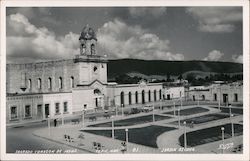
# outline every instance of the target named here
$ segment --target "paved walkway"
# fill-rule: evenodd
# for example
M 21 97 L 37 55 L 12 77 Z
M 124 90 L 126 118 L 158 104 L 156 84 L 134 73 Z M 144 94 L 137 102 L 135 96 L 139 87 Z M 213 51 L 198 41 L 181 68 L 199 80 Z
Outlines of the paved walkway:
M 81 124 L 71 125 L 73 124 L 67 124 L 56 127 L 51 127 L 50 130 L 47 128 L 35 131 L 33 134 L 36 136 L 80 149 L 89 151 L 91 153 L 122 153 L 121 150 L 122 148 L 121 143 L 122 141 L 98 135 L 87 133 L 79 130 L 83 128 Z M 220 153 L 220 151 L 213 150 L 219 147 L 218 146 L 220 141 L 198 146 L 192 149 L 185 149 L 190 151 L 184 152 L 182 147 L 178 143 L 178 139 L 183 133 L 183 126 L 180 127 L 182 128 L 163 133 L 157 139 L 157 144 L 159 149 L 136 144 L 132 143 L 128 143 L 127 149 L 128 149 L 127 153 Z M 161 114 L 165 112 L 171 111 L 174 109 L 166 108 L 163 110 L 156 110 L 154 113 L 167 116 L 171 116 L 174 118 L 159 121 L 152 123 L 152 122 L 130 126 L 125 128 L 135 128 L 144 127 L 152 124 L 161 126 L 174 127 L 178 128 L 178 125 L 168 124 L 168 123 L 179 120 L 177 116 Z M 229 122 L 228 118 L 214 121 L 198 125 L 193 128 L 186 127 L 187 132 L 193 131 L 205 128 L 221 125 Z M 85 125 L 84 130 L 92 130 L 96 129 L 103 130 L 111 130 L 111 127 L 87 127 L 85 126 L 99 123 L 110 122 L 112 119 L 106 119 L 93 122 L 86 122 Z M 206 106 L 200 105 L 198 106 L 203 107 L 208 109 L 211 111 L 186 116 L 182 116 L 179 118 L 184 119 L 205 115 L 211 113 L 217 113 L 220 111 L 213 108 L 209 108 Z M 233 138 L 234 146 L 242 144 L 242 136 Z M 142 113 L 134 115 L 123 117 L 123 119 L 131 118 L 136 117 L 153 114 L 151 113 Z M 239 123 L 242 119 L 242 115 L 233 117 L 232 121 Z M 65 134 L 73 138 L 74 142 L 67 141 L 64 137 Z M 94 142 L 102 144 L 100 150 L 95 149 Z M 195 106 L 183 106 L 182 110 L 183 109 L 191 108 Z M 114 129 L 123 129 L 126 127 L 117 127 Z M 113 119 L 118 120 L 122 118 L 119 116 Z M 226 139 L 225 142 L 229 142 L 233 140 Z M 83 134 L 84 138 L 78 138 Z

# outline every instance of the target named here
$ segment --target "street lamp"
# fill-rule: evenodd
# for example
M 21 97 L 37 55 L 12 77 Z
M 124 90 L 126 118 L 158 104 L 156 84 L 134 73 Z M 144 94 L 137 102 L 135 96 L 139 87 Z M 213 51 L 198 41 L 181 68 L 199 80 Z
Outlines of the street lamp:
M 82 126 L 84 129 L 84 121 L 85 117 L 84 119 L 85 110 L 83 110 L 82 113 Z
M 178 126 L 180 129 L 180 108 L 178 108 Z
M 222 135 L 222 153 L 224 153 L 224 129 L 225 131 L 224 127 L 221 127 Z
M 231 133 L 233 139 L 234 136 L 234 124 L 232 120 L 232 117 L 235 115 L 231 114 L 230 117 L 231 127 L 231 131 L 232 135 Z
M 122 118 L 124 115 L 124 109 L 123 108 L 124 106 L 125 105 L 121 104 L 122 112 Z
M 111 116 L 112 124 L 112 139 L 114 139 L 114 120 L 113 116 Z
M 129 138 L 128 133 L 128 128 L 125 129 L 126 135 L 126 144 L 128 148 L 128 136 Z
M 117 108 L 117 105 L 115 105 L 116 114 L 116 118 L 118 114 Z
M 174 112 L 174 117 L 176 115 L 175 108 L 175 102 L 173 102 Z
M 153 122 L 155 122 L 155 118 L 154 111 L 155 107 L 154 109 L 154 104 L 153 107 L 153 113 L 152 114 L 153 118 Z
M 184 126 L 184 147 L 186 150 L 187 146 L 187 142 L 186 131 L 186 121 L 183 122 Z
M 181 107 L 182 110 L 182 96 L 180 99 Z
M 221 107 L 221 85 L 219 83 L 219 92 L 220 90 L 219 95 L 219 100 L 218 98 L 219 102 L 218 100 L 219 107 L 219 111 Z
M 48 120 L 48 126 L 49 136 L 51 136 L 50 123 L 50 115 L 46 116 L 48 117 L 47 122 Z

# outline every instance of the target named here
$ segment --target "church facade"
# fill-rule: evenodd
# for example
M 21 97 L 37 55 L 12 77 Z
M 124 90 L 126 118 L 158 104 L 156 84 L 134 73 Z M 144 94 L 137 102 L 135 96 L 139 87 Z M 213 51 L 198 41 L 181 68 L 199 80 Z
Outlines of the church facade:
M 74 59 L 23 64 L 7 64 L 6 69 L 6 90 L 7 96 L 6 101 L 6 118 L 7 124 L 43 120 L 48 117 L 55 118 L 63 117 L 84 111 L 88 111 L 102 109 L 107 109 L 117 107 L 124 107 L 135 104 L 143 104 L 148 102 L 157 101 L 162 99 L 162 83 L 151 83 L 141 82 L 137 84 L 120 84 L 107 82 L 107 65 L 108 59 L 104 56 L 98 55 L 96 50 L 97 40 L 94 30 L 87 25 L 83 29 L 79 38 L 80 50 L 80 54 L 76 55 Z

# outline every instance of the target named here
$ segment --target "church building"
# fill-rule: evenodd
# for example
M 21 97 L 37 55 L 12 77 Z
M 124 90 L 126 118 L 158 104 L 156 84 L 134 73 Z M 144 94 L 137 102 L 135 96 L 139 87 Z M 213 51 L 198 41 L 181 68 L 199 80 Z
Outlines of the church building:
M 154 101 L 158 101 L 162 99 L 162 83 L 149 83 L 142 81 L 137 84 L 118 84 L 114 82 L 107 82 L 107 65 L 108 59 L 103 55 L 98 55 L 96 50 L 97 42 L 97 38 L 94 30 L 87 25 L 83 29 L 79 37 L 80 53 L 73 58 L 73 59 L 22 64 L 7 64 L 6 69 L 6 91 L 7 95 L 6 112 L 6 118 L 7 124 L 44 120 L 49 116 L 52 118 L 58 118 L 67 116 L 84 111 L 95 111 L 101 109 L 105 109 L 126 107 L 131 105 L 142 104 Z

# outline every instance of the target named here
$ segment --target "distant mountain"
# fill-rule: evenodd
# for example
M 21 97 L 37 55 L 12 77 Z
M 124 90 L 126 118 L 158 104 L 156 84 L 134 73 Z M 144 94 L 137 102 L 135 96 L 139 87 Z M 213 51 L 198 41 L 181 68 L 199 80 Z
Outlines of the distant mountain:
M 188 73 L 193 72 L 204 75 L 219 73 L 225 73 L 229 74 L 238 73 L 242 73 L 243 71 L 243 64 L 238 63 L 226 62 L 199 61 L 175 61 L 153 60 L 149 60 L 127 59 L 119 59 L 117 60 L 109 60 L 108 65 L 108 78 L 112 79 L 113 78 L 119 75 L 125 74 L 130 75 L 141 75 L 152 76 L 150 75 L 157 76 L 167 76 L 165 75 L 177 76 L 181 74 L 185 75 Z

